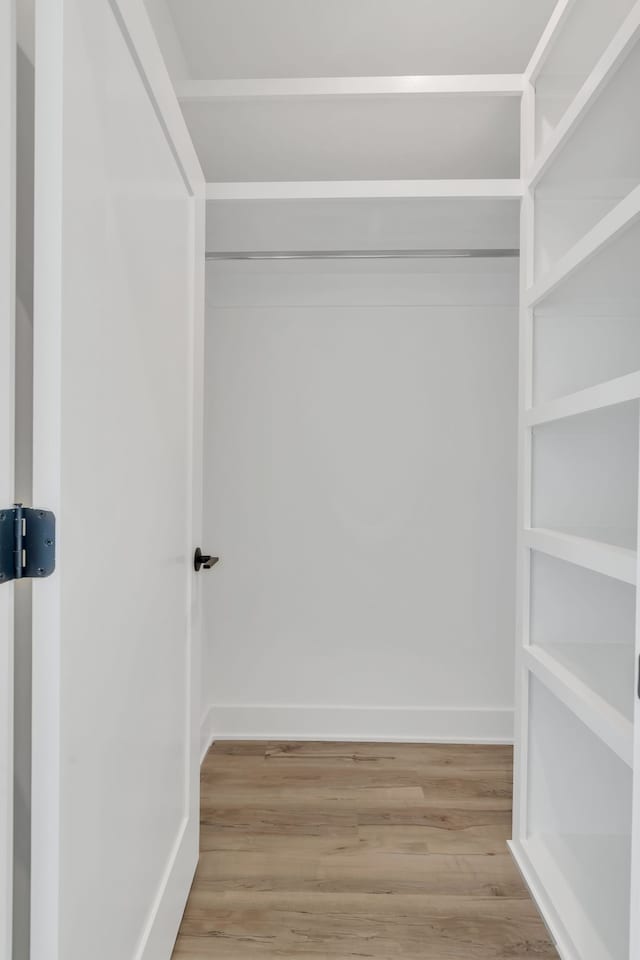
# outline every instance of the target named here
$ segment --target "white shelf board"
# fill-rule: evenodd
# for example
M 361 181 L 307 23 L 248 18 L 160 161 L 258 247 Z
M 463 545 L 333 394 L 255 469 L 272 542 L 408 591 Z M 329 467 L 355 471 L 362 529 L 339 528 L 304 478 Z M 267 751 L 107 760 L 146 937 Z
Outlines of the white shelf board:
M 629 883 L 622 890 L 619 878 L 625 874 L 625 864 L 629 857 L 629 837 L 608 835 L 588 838 L 532 836 L 520 840 L 511 847 L 526 880 L 531 877 L 544 893 L 542 897 L 535 896 L 539 907 L 553 934 L 558 930 L 558 948 L 563 960 L 617 960 L 627 956 L 625 923 L 620 922 L 616 931 L 620 941 L 612 946 L 605 943 L 600 931 L 593 921 L 591 909 L 569 878 L 575 872 L 578 883 L 587 881 L 590 888 L 589 895 L 600 900 L 604 896 L 617 914 L 619 905 L 629 902 Z M 556 905 L 561 905 L 563 919 L 559 925 Z M 602 886 L 606 877 L 606 887 Z
M 637 580 L 637 555 L 635 550 L 544 528 L 531 528 L 524 531 L 524 542 L 527 547 L 630 584 L 635 585 Z
M 522 183 L 520 179 L 496 180 L 383 180 L 367 181 L 349 180 L 246 182 L 208 182 L 205 194 L 208 201 L 243 200 L 378 199 L 413 198 L 466 198 L 517 199 L 522 197 Z
M 563 148 L 573 133 L 607 85 L 615 75 L 623 61 L 640 37 L 640 0 L 638 0 L 621 27 L 565 112 L 539 157 L 532 172 L 531 187 L 535 186 Z
M 521 74 L 473 75 L 345 77 L 323 77 L 248 79 L 217 79 L 202 83 L 191 83 L 178 88 L 179 101 L 209 101 L 223 99 L 325 97 L 402 97 L 414 95 L 474 95 L 521 96 L 525 84 Z
M 603 249 L 620 236 L 640 218 L 640 186 L 638 186 L 619 203 L 583 237 L 551 268 L 535 283 L 527 289 L 525 297 L 526 306 L 531 309 L 541 302 L 578 269 L 584 265 Z
M 621 712 L 596 691 L 598 687 L 614 693 L 620 700 L 619 691 L 626 684 L 633 687 L 633 670 L 635 655 L 633 648 L 622 644 L 558 644 L 547 648 L 535 645 L 524 647 L 525 663 L 530 671 L 573 713 L 628 766 L 633 767 L 633 724 Z M 567 647 L 581 647 L 580 651 L 566 651 Z
M 635 649 L 633 643 L 619 642 L 557 642 L 535 648 L 546 652 L 556 663 L 565 668 L 599 697 L 630 725 L 632 725 L 635 696 Z
M 640 398 L 640 372 L 634 372 L 560 398 L 546 402 L 530 409 L 525 414 L 525 424 L 531 427 L 611 406 Z

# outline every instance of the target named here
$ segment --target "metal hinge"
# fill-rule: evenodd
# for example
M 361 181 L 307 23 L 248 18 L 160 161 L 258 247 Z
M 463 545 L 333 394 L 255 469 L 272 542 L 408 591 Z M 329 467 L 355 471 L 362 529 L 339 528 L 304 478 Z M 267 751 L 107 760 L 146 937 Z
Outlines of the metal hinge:
M 55 517 L 52 512 L 23 507 L 20 503 L 8 509 L 0 509 L 0 584 L 18 579 L 31 578 L 41 579 L 53 574 L 55 567 Z

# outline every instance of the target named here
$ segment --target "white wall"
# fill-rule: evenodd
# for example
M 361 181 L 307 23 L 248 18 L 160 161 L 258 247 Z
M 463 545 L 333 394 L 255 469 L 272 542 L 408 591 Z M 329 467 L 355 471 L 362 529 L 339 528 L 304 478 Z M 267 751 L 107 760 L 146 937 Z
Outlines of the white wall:
M 408 250 L 441 248 L 519 248 L 520 199 L 435 197 L 421 198 L 386 198 L 274 200 L 213 200 L 207 204 L 207 250 L 211 251 L 370 250 L 391 249 Z
M 206 576 L 204 691 L 208 731 L 222 737 L 432 739 L 509 739 L 512 733 L 516 448 L 517 265 L 512 261 L 371 261 L 344 263 L 237 263 L 209 265 L 206 371 L 205 548 L 221 555 L 222 563 Z

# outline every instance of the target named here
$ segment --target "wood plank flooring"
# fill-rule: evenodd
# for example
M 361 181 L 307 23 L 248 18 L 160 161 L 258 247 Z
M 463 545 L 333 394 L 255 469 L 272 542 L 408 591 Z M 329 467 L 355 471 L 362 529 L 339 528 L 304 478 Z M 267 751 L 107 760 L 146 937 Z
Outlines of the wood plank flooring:
M 174 960 L 269 960 L 273 958 L 428 960 L 511 960 L 558 957 L 505 845 L 511 830 L 512 750 L 501 746 L 244 742 L 215 744 L 202 767 L 201 859 L 174 953 Z

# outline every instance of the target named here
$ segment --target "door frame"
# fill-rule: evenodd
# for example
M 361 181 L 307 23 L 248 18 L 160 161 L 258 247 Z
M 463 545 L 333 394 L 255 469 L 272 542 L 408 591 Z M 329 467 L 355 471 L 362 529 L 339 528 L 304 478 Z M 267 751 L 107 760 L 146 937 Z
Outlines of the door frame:
M 185 319 L 185 337 L 189 343 L 192 429 L 189 438 L 189 502 L 191 557 L 201 540 L 203 443 L 205 228 L 206 183 L 143 0 L 103 0 L 112 10 L 184 182 L 188 196 L 191 222 L 190 240 L 193 266 L 189 292 L 190 316 Z M 56 676 L 60 657 L 59 638 L 53 630 L 47 649 L 34 643 L 33 654 L 31 960 L 59 960 L 58 894 L 52 879 L 58 876 L 60 861 L 60 838 L 46 828 L 58 808 L 59 780 Z M 190 642 L 189 685 L 189 783 L 197 785 L 186 796 L 184 824 L 172 850 L 134 956 L 123 960 L 153 960 L 168 955 L 179 927 L 199 854 L 199 821 L 201 605 L 201 583 L 190 563 L 185 571 L 188 594 L 188 635 Z M 59 264 L 46 263 L 47 229 L 55 230 L 62 211 L 59 191 L 46 191 L 36 175 L 35 294 L 34 358 L 46 355 L 46 340 L 55 340 L 60 319 L 56 283 Z M 62 90 L 47 88 L 41 74 L 62 75 L 63 56 L 61 6 L 57 0 L 37 0 L 35 23 L 36 47 L 36 125 L 38 121 L 38 97 L 43 117 L 59 118 L 62 107 Z M 45 504 L 46 496 L 39 473 L 39 451 L 58 442 L 60 423 L 55 410 L 45 422 L 34 423 L 34 502 Z M 45 631 L 39 600 L 48 586 L 43 582 L 33 591 L 34 639 Z M 36 409 L 44 409 L 38 392 L 52 387 L 38 381 L 36 371 L 34 402 Z M 47 304 L 48 330 L 38 329 L 39 304 Z M 46 71 L 38 71 L 38 50 L 46 51 Z M 55 177 L 62 176 L 62 156 L 55 157 Z M 40 367 L 40 374 L 51 375 Z
M 0 403 L 0 508 L 11 505 L 14 497 L 14 457 L 15 435 L 14 417 L 15 349 L 15 255 L 16 99 L 16 19 L 15 0 L 0 0 L 0 36 L 3 40 L 0 55 L 0 208 L 3 212 L 0 221 L 0 383 L 3 387 Z M 13 622 L 13 583 L 0 585 L 0 957 L 10 956 L 12 943 L 13 874 Z

